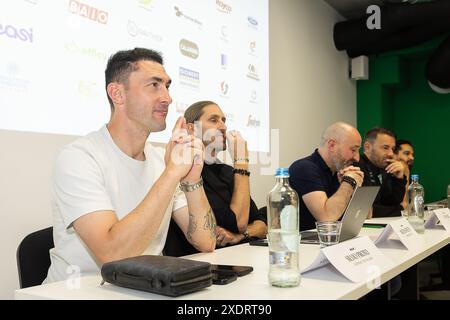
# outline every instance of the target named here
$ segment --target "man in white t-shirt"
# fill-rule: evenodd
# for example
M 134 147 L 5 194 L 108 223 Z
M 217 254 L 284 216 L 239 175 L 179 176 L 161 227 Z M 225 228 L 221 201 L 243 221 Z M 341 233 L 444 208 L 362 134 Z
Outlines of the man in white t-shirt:
M 161 55 L 153 50 L 137 48 L 128 51 L 119 51 L 110 58 L 105 72 L 107 96 L 111 107 L 111 117 L 109 122 L 99 130 L 79 139 L 63 148 L 56 160 L 53 177 L 52 200 L 55 248 L 50 251 L 51 263 L 45 282 L 52 282 L 80 275 L 98 273 L 103 263 L 143 254 L 158 255 L 162 253 L 171 216 L 176 221 L 191 244 L 200 251 L 209 252 L 214 250 L 216 242 L 214 233 L 216 222 L 202 186 L 203 142 L 187 133 L 185 118 L 179 118 L 174 128 L 172 137 L 165 150 L 156 148 L 146 142 L 150 133 L 165 130 L 169 103 L 173 102 L 168 91 L 171 81 L 164 68 Z

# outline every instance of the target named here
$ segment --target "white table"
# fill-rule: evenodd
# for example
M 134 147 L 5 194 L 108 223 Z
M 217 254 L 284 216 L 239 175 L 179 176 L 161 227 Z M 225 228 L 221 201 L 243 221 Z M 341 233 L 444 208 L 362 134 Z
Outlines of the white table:
M 214 285 L 202 290 L 176 298 L 174 299 L 230 300 L 265 299 L 269 300 L 288 299 L 358 299 L 372 290 L 364 283 L 352 283 L 331 266 L 327 266 L 302 275 L 300 286 L 293 288 L 276 288 L 269 285 L 267 277 L 269 265 L 268 260 L 268 247 L 251 246 L 247 244 L 235 246 L 217 250 L 212 253 L 203 253 L 187 256 L 191 259 L 210 262 L 215 264 L 248 265 L 255 267 L 253 272 L 229 284 L 221 286 Z M 120 287 L 109 284 L 100 285 L 101 275 L 81 276 L 78 288 L 71 288 L 74 282 L 72 281 L 68 284 L 64 281 L 23 289 L 15 290 L 15 299 L 160 299 L 172 299 L 168 297 Z M 381 275 L 381 285 L 440 249 L 450 242 L 449 233 L 440 228 L 435 230 L 427 230 L 422 236 L 424 240 L 424 246 L 418 251 L 407 250 L 397 241 L 391 240 L 379 249 L 394 262 L 394 266 Z M 300 265 L 302 269 L 311 263 L 319 253 L 319 245 L 301 244 L 300 249 Z M 374 240 L 382 229 L 372 228 L 363 228 L 361 234 L 368 235 Z M 386 219 L 372 219 L 367 222 L 386 223 Z

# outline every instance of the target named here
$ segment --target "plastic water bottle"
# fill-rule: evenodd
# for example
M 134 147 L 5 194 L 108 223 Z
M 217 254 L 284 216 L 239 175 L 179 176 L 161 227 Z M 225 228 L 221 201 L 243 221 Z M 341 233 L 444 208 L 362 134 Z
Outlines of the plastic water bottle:
M 419 182 L 419 175 L 415 174 L 411 176 L 411 183 L 408 189 L 408 220 L 415 230 L 419 233 L 424 233 L 425 229 L 424 228 L 424 190 L 423 186 Z
M 271 285 L 278 287 L 293 287 L 298 286 L 300 282 L 299 259 L 298 253 L 300 237 L 299 236 L 299 199 L 296 191 L 291 188 L 289 184 L 289 173 L 287 168 L 278 168 L 275 175 L 276 181 L 276 185 L 270 192 L 267 197 L 268 228 L 269 258 L 270 265 L 268 277 Z

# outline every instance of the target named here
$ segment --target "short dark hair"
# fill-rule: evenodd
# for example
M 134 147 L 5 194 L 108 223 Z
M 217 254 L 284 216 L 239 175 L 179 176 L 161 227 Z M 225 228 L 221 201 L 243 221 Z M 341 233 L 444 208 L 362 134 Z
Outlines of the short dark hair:
M 136 48 L 129 50 L 118 51 L 109 58 L 105 72 L 105 88 L 107 88 L 108 84 L 112 82 L 119 82 L 128 86 L 128 80 L 131 72 L 138 70 L 137 62 L 144 60 L 153 61 L 162 65 L 163 63 L 163 59 L 161 53 L 150 49 L 142 48 Z M 112 111 L 114 108 L 113 103 L 107 92 L 108 99 Z
M 376 127 L 371 129 L 366 133 L 364 141 L 374 142 L 379 134 L 384 134 L 393 137 L 396 141 L 396 137 L 395 134 L 391 131 L 385 128 L 380 127 Z
M 203 114 L 203 109 L 208 105 L 216 105 L 218 104 L 212 101 L 208 101 L 204 100 L 206 101 L 199 101 L 194 103 L 185 110 L 184 116 L 186 120 L 186 123 L 193 123 L 198 120 L 200 119 L 200 118 Z
M 395 155 L 396 153 L 397 155 L 400 150 L 402 145 L 411 145 L 409 146 L 413 147 L 413 144 L 408 140 L 402 139 L 400 139 L 396 141 L 396 145 L 394 151 Z

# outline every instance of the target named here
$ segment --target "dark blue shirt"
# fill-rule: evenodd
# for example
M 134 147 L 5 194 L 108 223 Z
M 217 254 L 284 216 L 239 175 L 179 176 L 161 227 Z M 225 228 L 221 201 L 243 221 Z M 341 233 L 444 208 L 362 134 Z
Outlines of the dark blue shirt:
M 334 175 L 316 149 L 313 154 L 305 158 L 296 161 L 290 166 L 289 171 L 290 176 L 289 180 L 291 187 L 295 189 L 299 196 L 300 204 L 300 230 L 315 229 L 315 222 L 316 220 L 308 209 L 303 200 L 303 195 L 316 191 L 324 191 L 328 197 L 331 197 L 338 189 L 340 185 L 336 173 Z

